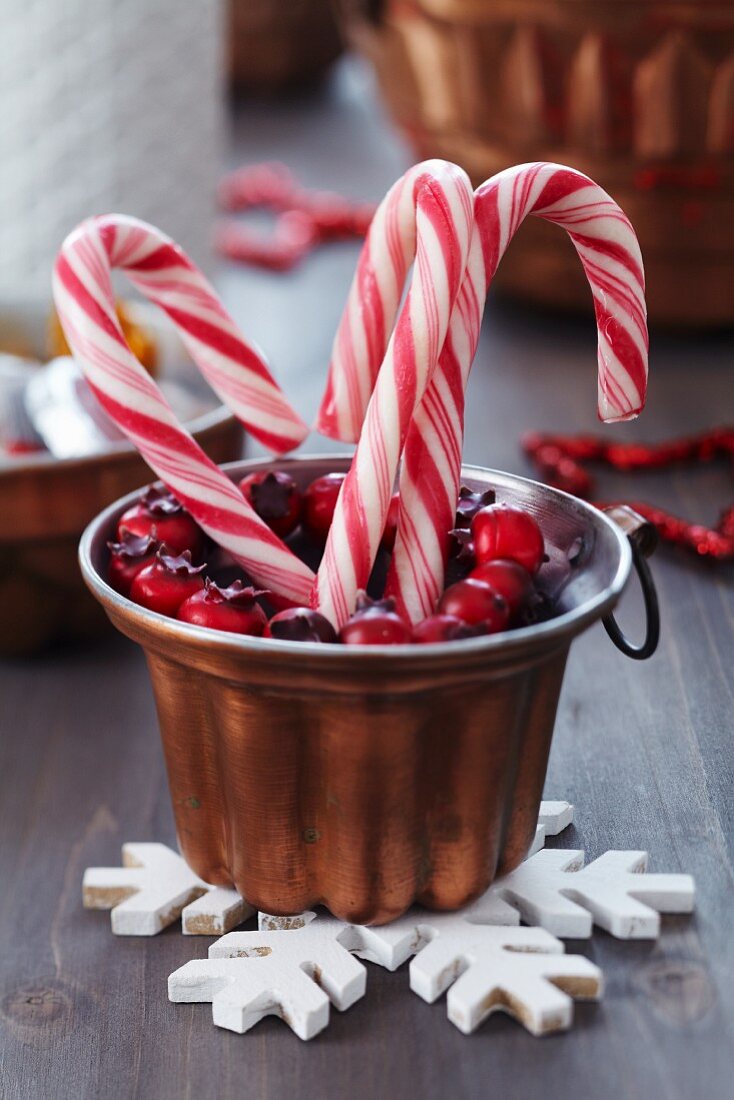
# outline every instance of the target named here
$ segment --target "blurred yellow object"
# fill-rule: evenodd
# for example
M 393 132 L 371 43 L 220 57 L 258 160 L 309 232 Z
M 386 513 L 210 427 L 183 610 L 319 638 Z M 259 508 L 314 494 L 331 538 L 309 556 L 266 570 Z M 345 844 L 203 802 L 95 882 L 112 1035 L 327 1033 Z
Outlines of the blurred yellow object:
M 157 375 L 158 359 L 156 344 L 151 334 L 143 327 L 132 321 L 124 305 L 119 302 L 116 307 L 117 315 L 124 335 L 134 355 L 153 377 Z M 71 354 L 58 317 L 55 311 L 51 315 L 49 328 L 48 349 L 49 359 Z

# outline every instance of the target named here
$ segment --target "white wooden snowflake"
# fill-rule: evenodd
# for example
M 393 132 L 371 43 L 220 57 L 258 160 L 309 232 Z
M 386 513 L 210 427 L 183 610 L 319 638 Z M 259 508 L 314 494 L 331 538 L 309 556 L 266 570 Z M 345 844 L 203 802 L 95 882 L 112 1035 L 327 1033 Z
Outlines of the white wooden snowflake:
M 589 938 L 595 924 L 619 938 L 657 938 L 660 928 L 660 913 L 689 913 L 694 908 L 694 884 L 691 876 L 682 874 L 646 874 L 648 855 L 641 851 L 609 851 L 584 867 L 584 851 L 543 849 L 489 888 L 494 897 L 517 908 L 523 920 L 565 938 Z
M 486 897 L 459 913 L 443 914 L 415 912 L 379 929 L 347 924 L 330 916 L 305 913 L 293 919 L 261 915 L 261 931 L 229 932 L 209 948 L 209 959 L 186 965 L 168 979 L 171 1000 L 213 1000 L 214 1023 L 242 1032 L 267 1013 L 281 1014 L 302 1038 L 310 1037 L 327 1024 L 326 1002 L 313 1009 L 313 1020 L 304 1025 L 314 994 L 304 997 L 303 968 L 319 966 L 319 983 L 339 1009 L 347 1007 L 326 983 L 327 970 L 317 961 L 325 957 L 325 946 L 328 942 L 341 960 L 354 954 L 392 970 L 414 955 L 410 970 L 410 987 L 426 1001 L 433 1002 L 450 987 L 447 1015 L 465 1033 L 471 1032 L 493 1011 L 507 1011 L 537 1036 L 571 1025 L 573 999 L 598 999 L 603 984 L 600 970 L 584 957 L 565 955 L 563 943 L 542 929 L 483 923 L 494 918 L 493 904 Z M 223 982 L 227 982 L 226 1003 L 217 1000 Z M 285 1012 L 281 1010 L 286 989 L 290 996 Z M 260 965 L 266 952 L 268 965 Z
M 339 942 L 345 926 L 331 918 L 303 923 L 298 930 L 256 931 L 231 933 L 211 946 L 208 959 L 191 961 L 170 975 L 168 982 L 169 999 L 175 1002 L 211 1002 L 214 1024 L 242 1034 L 267 1015 L 280 1016 L 301 1039 L 310 1039 L 328 1025 L 330 1002 L 343 1012 L 364 995 L 366 986 L 366 968 Z M 227 940 L 228 951 L 220 947 Z
M 122 849 L 122 868 L 87 868 L 83 881 L 83 903 L 86 909 L 111 909 L 111 930 L 118 935 L 155 935 L 181 916 L 183 932 L 187 934 L 220 935 L 231 930 L 255 912 L 234 890 L 208 885 L 195 875 L 180 856 L 165 845 L 157 843 L 126 843 Z

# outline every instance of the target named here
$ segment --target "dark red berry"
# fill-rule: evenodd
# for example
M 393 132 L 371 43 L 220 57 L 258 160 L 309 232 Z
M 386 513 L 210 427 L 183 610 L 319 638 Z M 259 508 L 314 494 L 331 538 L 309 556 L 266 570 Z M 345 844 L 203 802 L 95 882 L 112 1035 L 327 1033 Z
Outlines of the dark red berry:
M 386 550 L 390 551 L 394 548 L 397 532 L 399 510 L 400 508 L 400 498 L 397 492 L 391 498 L 388 510 L 385 526 L 381 540 L 381 546 Z
M 491 489 L 480 492 L 475 492 L 463 485 L 460 489 L 456 513 L 456 528 L 470 529 L 472 519 L 477 512 L 484 507 L 494 503 L 496 496 L 495 491 Z
M 511 616 L 516 615 L 530 600 L 534 591 L 532 578 L 525 568 L 515 561 L 504 559 L 497 559 L 480 564 L 471 572 L 470 577 L 488 583 L 507 603 Z
M 444 592 L 438 605 L 438 613 L 454 616 L 470 624 L 482 624 L 488 633 L 495 633 L 507 627 L 510 615 L 506 602 L 487 584 L 481 581 L 468 578 L 454 584 Z
M 135 536 L 126 528 L 122 528 L 120 542 L 107 542 L 111 554 L 108 569 L 108 578 L 110 585 L 123 595 L 128 596 L 132 582 L 139 572 L 154 560 L 160 544 L 152 535 Z
M 528 512 L 509 504 L 494 504 L 479 511 L 473 518 L 471 529 L 474 542 L 476 559 L 478 564 L 497 559 L 509 559 L 517 562 L 532 574 L 536 572 L 544 558 L 544 542 L 542 533 L 536 521 Z
M 257 513 L 277 535 L 283 538 L 290 534 L 298 525 L 301 517 L 302 503 L 301 495 L 293 478 L 285 472 L 275 471 L 251 473 L 240 481 L 239 488 Z
M 330 643 L 335 643 L 337 639 L 336 631 L 328 619 L 317 611 L 303 607 L 295 607 L 280 612 L 271 618 L 265 630 L 265 636 L 280 640 L 303 642 Z
M 310 534 L 319 541 L 326 542 L 331 524 L 339 492 L 346 475 L 341 473 L 329 473 L 313 481 L 306 490 L 303 496 L 303 522 Z
M 152 534 L 155 527 L 155 536 L 160 542 L 165 544 L 170 554 L 176 555 L 188 550 L 197 561 L 203 552 L 205 541 L 204 533 L 195 521 L 174 496 L 165 489 L 159 488 L 150 488 L 140 500 L 123 514 L 118 525 L 118 538 L 122 538 L 122 529 L 125 528 L 134 535 L 141 536 Z
M 258 636 L 262 634 L 267 622 L 265 613 L 255 598 L 263 593 L 251 587 L 245 587 L 240 580 L 236 580 L 228 587 L 222 588 L 207 578 L 204 588 L 185 599 L 178 609 L 177 618 L 182 621 L 211 629 L 246 635 Z
M 196 592 L 204 588 L 204 579 L 201 575 L 206 565 L 193 566 L 191 551 L 185 551 L 180 555 L 175 556 L 170 554 L 166 546 L 162 546 L 153 562 L 142 569 L 133 580 L 130 591 L 130 598 L 140 605 L 158 613 L 175 617 L 182 603 Z
M 481 624 L 471 625 L 455 616 L 447 614 L 436 614 L 428 617 L 414 627 L 412 641 L 419 644 L 427 644 L 458 640 L 478 636 L 486 632 Z
M 348 645 L 392 645 L 409 643 L 411 639 L 411 631 L 407 624 L 395 610 L 395 601 L 391 597 L 373 602 L 362 592 L 358 598 L 356 611 L 341 630 L 339 636 L 341 642 Z

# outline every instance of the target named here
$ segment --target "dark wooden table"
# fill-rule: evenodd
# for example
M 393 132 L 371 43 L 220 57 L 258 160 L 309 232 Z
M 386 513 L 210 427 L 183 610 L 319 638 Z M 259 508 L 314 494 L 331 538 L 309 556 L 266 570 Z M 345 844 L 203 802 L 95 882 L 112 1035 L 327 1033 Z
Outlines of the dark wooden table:
M 153 702 L 142 656 L 132 645 L 112 635 L 95 648 L 0 666 L 0 1096 L 7 1098 L 177 1097 L 350 1098 L 590 1096 L 598 1099 L 731 1097 L 734 990 L 734 896 L 732 862 L 734 601 L 731 568 L 708 569 L 677 553 L 661 551 L 654 566 L 663 610 L 663 638 L 656 657 L 640 666 L 617 654 L 599 627 L 576 642 L 565 683 L 546 795 L 573 800 L 577 825 L 559 840 L 594 857 L 608 848 L 648 849 L 653 869 L 694 873 L 699 891 L 695 916 L 665 918 L 659 942 L 620 943 L 604 933 L 568 947 L 590 955 L 606 972 L 606 995 L 599 1006 L 578 1005 L 570 1033 L 536 1041 L 506 1016 L 495 1016 L 470 1039 L 447 1022 L 444 1001 L 429 1007 L 408 992 L 406 968 L 394 974 L 370 966 L 367 996 L 311 1044 L 302 1044 L 279 1020 L 267 1019 L 245 1038 L 212 1027 L 210 1005 L 172 1006 L 166 996 L 166 975 L 192 957 L 204 957 L 210 940 L 183 938 L 175 927 L 153 939 L 113 939 L 107 914 L 81 909 L 81 879 L 85 866 L 116 863 L 124 840 L 174 840 Z M 517 439 L 526 428 L 595 431 L 595 360 L 592 316 L 574 322 L 492 304 L 471 384 L 466 459 L 527 474 Z M 374 108 L 370 83 L 360 69 L 345 69 L 320 94 L 278 107 L 249 106 L 236 112 L 232 161 L 287 158 L 307 183 L 337 187 L 355 196 L 378 198 L 406 164 L 405 155 Z M 355 246 L 324 249 L 288 278 L 229 268 L 220 280 L 228 302 L 246 329 L 267 347 L 288 391 L 308 415 L 315 410 L 334 329 L 355 260 Z M 658 439 L 732 419 L 732 339 L 660 337 L 653 340 L 649 407 L 640 423 L 614 430 L 616 438 Z M 688 515 L 711 522 L 731 492 L 730 470 L 666 473 L 642 479 L 604 478 L 604 495 L 647 495 Z M 637 594 L 632 592 L 622 618 L 635 623 Z

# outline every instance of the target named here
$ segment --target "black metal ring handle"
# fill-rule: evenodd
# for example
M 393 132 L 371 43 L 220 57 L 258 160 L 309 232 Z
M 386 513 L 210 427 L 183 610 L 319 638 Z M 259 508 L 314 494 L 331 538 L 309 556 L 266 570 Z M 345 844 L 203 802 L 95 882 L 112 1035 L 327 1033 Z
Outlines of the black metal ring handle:
M 646 634 L 642 643 L 638 645 L 631 642 L 621 630 L 612 612 L 603 619 L 604 628 L 611 639 L 620 651 L 629 657 L 638 660 L 649 658 L 655 651 L 658 645 L 660 632 L 659 606 L 655 584 L 640 541 L 631 536 L 629 537 L 634 565 L 638 575 L 643 595 L 646 617 Z

